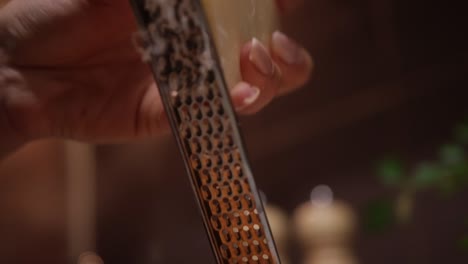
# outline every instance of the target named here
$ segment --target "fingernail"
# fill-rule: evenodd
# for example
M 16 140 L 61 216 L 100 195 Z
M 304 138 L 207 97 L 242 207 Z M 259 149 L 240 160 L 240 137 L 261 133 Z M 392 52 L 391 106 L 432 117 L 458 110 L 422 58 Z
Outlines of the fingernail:
M 260 94 L 260 90 L 258 87 L 252 86 L 246 83 L 242 83 L 237 85 L 231 93 L 232 95 L 236 110 L 240 111 L 253 104 L 259 98 Z
M 292 40 L 284 34 L 278 31 L 273 33 L 272 40 L 272 48 L 275 54 L 279 56 L 281 60 L 290 65 L 299 64 L 303 63 L 304 59 L 302 55 L 302 48 Z
M 260 94 L 260 89 L 256 87 L 252 86 L 248 90 L 248 94 L 243 101 L 244 105 L 247 106 L 248 106 L 254 103 L 258 98 Z
M 254 64 L 261 73 L 267 76 L 269 76 L 273 75 L 274 71 L 274 65 L 272 59 L 267 50 L 256 38 L 254 38 L 251 44 L 251 48 L 249 56 L 249 60 Z

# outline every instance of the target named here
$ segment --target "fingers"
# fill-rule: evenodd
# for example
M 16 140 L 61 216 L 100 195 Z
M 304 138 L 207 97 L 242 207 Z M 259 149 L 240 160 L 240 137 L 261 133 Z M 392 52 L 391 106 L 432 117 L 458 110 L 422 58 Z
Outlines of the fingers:
M 232 101 L 234 105 L 234 106 L 238 112 L 244 113 L 248 112 L 250 106 L 254 104 L 257 100 L 260 95 L 261 92 L 259 88 L 251 85 L 249 83 L 243 82 L 238 83 L 231 92 Z M 249 110 L 253 111 L 252 109 Z
M 100 257 L 93 253 L 89 252 L 85 253 L 84 253 L 79 257 L 78 264 L 104 264 L 104 262 Z
M 57 17 L 63 17 L 79 10 L 83 5 L 85 1 L 77 0 L 71 0 L 39 1 L 18 0 L 10 2 L 1 9 L 0 16 L 0 29 L 5 30 L 16 36 L 25 36 L 30 34 L 37 26 L 48 22 Z
M 306 83 L 310 77 L 313 66 L 312 59 L 306 50 L 280 32 L 275 32 L 272 37 L 271 44 L 271 51 L 268 51 L 265 46 L 255 39 L 245 45 L 241 52 L 240 64 L 242 76 L 244 81 L 235 86 L 231 93 L 233 102 L 237 111 L 243 114 L 251 114 L 259 111 L 274 99 L 275 96 L 288 93 L 300 87 Z
M 243 104 L 235 105 L 238 111 L 245 114 L 251 114 L 259 111 L 260 110 L 273 100 L 281 86 L 281 72 L 278 66 L 273 61 L 267 49 L 257 39 L 253 39 L 252 41 L 244 46 L 241 52 L 240 66 L 243 79 L 246 83 L 242 83 L 236 86 L 232 91 L 233 99 L 234 103 L 238 102 Z M 246 92 L 248 85 L 249 87 L 250 93 Z M 248 93 L 251 97 L 245 97 Z M 242 96 L 239 95 L 244 95 L 243 100 L 241 100 Z
M 312 58 L 306 50 L 281 32 L 278 31 L 273 33 L 271 44 L 271 51 L 273 59 L 282 71 L 282 85 L 279 91 L 280 95 L 288 93 L 304 85 L 309 79 L 314 66 Z
M 17 37 L 26 37 L 40 30 L 45 26 L 56 23 L 59 18 L 68 18 L 82 11 L 86 10 L 88 15 L 87 20 L 89 20 L 90 25 L 95 27 L 96 23 L 92 16 L 96 16 L 101 19 L 101 23 L 105 23 L 109 19 L 114 27 L 119 21 L 125 25 L 130 23 L 132 29 L 133 16 L 127 0 L 43 0 L 39 1 L 21 0 L 10 1 L 2 7 L 0 3 L 0 31 L 7 31 Z M 112 10 L 106 13 L 105 8 L 112 5 Z M 108 13 L 112 13 L 110 17 Z M 95 34 L 100 35 L 96 32 Z

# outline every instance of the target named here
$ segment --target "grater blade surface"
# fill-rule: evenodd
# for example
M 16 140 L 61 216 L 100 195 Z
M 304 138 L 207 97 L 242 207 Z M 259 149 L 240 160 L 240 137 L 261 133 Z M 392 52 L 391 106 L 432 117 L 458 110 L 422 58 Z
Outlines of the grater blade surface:
M 225 79 L 218 56 L 200 0 L 133 0 L 132 4 L 141 29 L 145 45 L 144 52 L 153 72 L 170 123 L 201 211 L 205 226 L 213 251 L 218 263 L 263 263 L 280 264 L 279 259 L 261 200 L 255 184 L 245 151 L 236 116 L 231 103 Z

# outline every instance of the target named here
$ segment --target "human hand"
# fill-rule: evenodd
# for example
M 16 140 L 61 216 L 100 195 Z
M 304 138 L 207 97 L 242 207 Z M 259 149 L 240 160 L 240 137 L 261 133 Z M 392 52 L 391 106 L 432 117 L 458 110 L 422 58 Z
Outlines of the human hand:
M 10 2 L 0 10 L 0 36 L 5 35 L 16 42 L 15 48 L 9 53 L 9 65 L 0 67 L 0 94 L 11 128 L 26 140 L 47 137 L 61 137 L 93 142 L 110 142 L 155 136 L 165 131 L 168 126 L 159 94 L 147 65 L 143 64 L 130 39 L 136 30 L 135 20 L 127 0 L 16 0 Z M 303 85 L 309 77 L 312 67 L 312 60 L 306 51 L 281 33 L 277 32 L 272 36 L 272 46 L 267 48 L 255 41 L 246 44 L 240 55 L 243 81 L 230 90 L 234 105 L 240 114 L 252 114 L 262 109 L 275 97 L 291 91 Z M 277 0 L 283 10 L 288 10 L 300 1 Z

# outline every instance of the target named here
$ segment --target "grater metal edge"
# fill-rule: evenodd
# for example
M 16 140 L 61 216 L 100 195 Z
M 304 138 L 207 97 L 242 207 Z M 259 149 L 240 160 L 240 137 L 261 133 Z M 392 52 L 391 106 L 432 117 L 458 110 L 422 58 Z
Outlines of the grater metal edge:
M 150 64 L 176 141 L 183 158 L 203 219 L 204 223 L 217 263 L 280 263 L 279 258 L 261 200 L 251 171 L 236 115 L 233 109 L 226 83 L 218 56 L 200 0 L 132 0 L 132 5 L 146 42 L 145 52 L 149 55 Z

